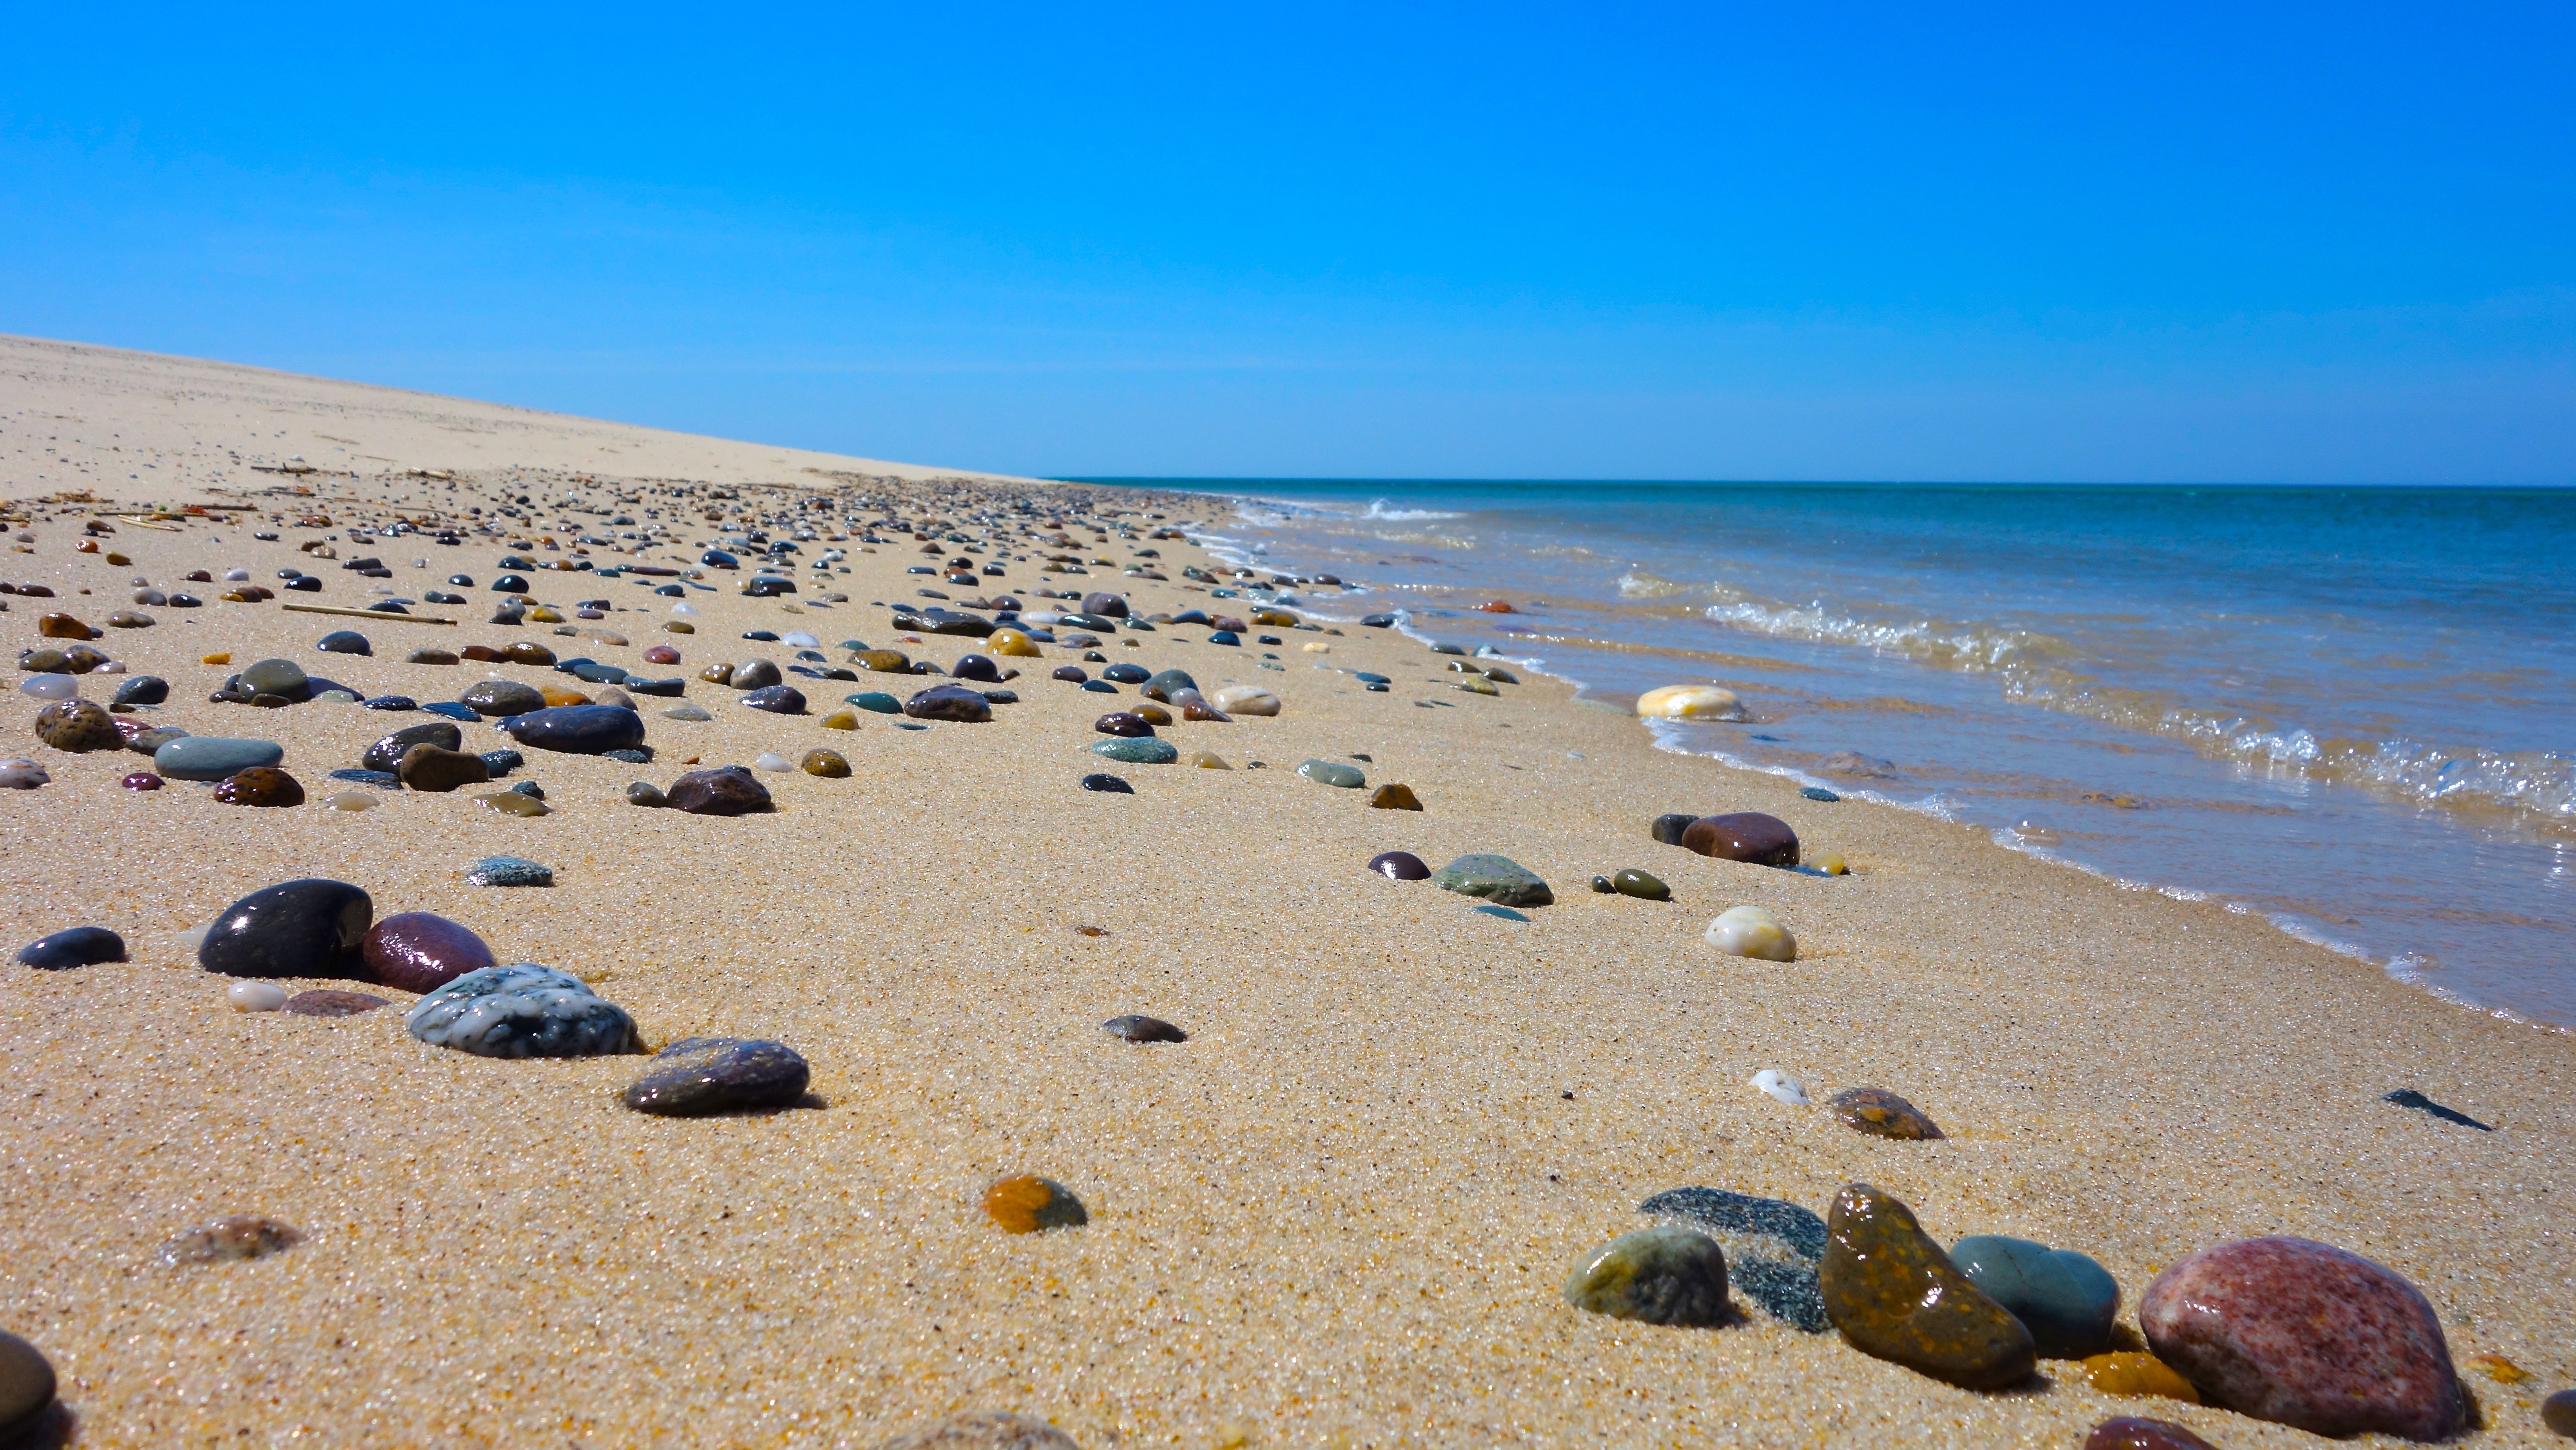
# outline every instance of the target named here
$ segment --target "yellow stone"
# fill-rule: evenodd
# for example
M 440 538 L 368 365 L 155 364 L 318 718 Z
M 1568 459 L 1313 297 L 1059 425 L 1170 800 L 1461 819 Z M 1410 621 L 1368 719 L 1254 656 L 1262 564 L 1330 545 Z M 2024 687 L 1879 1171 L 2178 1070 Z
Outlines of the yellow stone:
M 1827 874 L 1838 876 L 1848 874 L 1850 869 L 1841 853 L 1834 851 L 1825 851 L 1814 856 L 1806 863 Z
M 1473 678 L 1457 683 L 1451 687 L 1455 690 L 1487 696 L 1499 696 L 1501 691 L 1489 681 L 1481 678 Z
M 819 722 L 823 728 L 846 731 L 858 729 L 858 721 L 855 711 L 845 708 L 826 715 Z
M 565 618 L 560 612 L 545 606 L 540 606 L 529 613 L 528 618 L 531 622 L 544 623 L 562 623 Z
M 580 692 L 549 684 L 540 687 L 540 694 L 548 707 L 574 706 L 590 704 L 593 700 L 589 696 Z
M 1223 758 L 1211 751 L 1202 750 L 1193 753 L 1186 759 L 1189 765 L 1199 768 L 1222 770 L 1233 769 Z
M 2124 1398 L 2156 1396 L 2193 1404 L 2201 1403 L 2200 1396 L 2192 1384 L 2150 1352 L 2112 1352 L 2087 1357 L 2079 1362 L 2078 1373 L 2098 1392 Z
M 683 635 L 689 635 L 694 634 L 694 625 L 686 621 L 669 621 L 663 627 L 666 632 Z
M 807 774 L 825 778 L 848 778 L 852 770 L 845 757 L 833 750 L 818 747 L 805 753 L 799 767 Z
M 1023 632 L 1011 629 L 997 629 L 987 639 L 987 647 L 990 655 L 1004 657 L 1033 658 L 1043 657 L 1043 650 Z
M 1282 609 L 1272 608 L 1255 608 L 1250 621 L 1256 626 L 1294 628 L 1300 621 L 1297 615 Z
M 207 665 L 228 665 L 231 661 L 232 655 L 228 652 L 207 654 L 201 658 L 201 663 Z
M 1169 711 L 1156 704 L 1146 703 L 1138 705 L 1133 713 L 1156 727 L 1168 726 L 1174 723 Z
M 1320 654 L 1326 654 L 1331 652 L 1331 647 L 1328 643 L 1316 642 L 1310 642 L 1301 646 L 1304 652 Z
M 550 808 L 536 798 L 517 792 L 501 792 L 475 797 L 478 803 L 503 814 L 525 817 L 540 817 L 551 813 Z
M 1745 707 L 1734 693 L 1716 685 L 1666 685 L 1640 695 L 1636 705 L 1637 714 L 1642 718 L 1701 719 L 1741 721 L 1747 718 Z
M 2467 1363 L 2476 1367 L 2496 1382 L 2509 1385 L 2520 1383 L 2531 1378 L 2530 1374 L 2504 1355 L 2495 1353 L 2480 1353 L 2468 1357 Z

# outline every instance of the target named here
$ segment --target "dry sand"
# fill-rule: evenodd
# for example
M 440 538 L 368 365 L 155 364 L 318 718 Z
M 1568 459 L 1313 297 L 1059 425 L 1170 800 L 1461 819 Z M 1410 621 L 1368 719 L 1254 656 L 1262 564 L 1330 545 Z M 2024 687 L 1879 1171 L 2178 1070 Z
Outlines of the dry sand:
M 1178 629 L 1110 654 L 1278 689 L 1284 714 L 1164 732 L 1246 768 L 1125 767 L 1133 797 L 1079 791 L 1102 698 L 1028 670 L 993 725 L 840 731 L 733 707 L 731 691 L 691 680 L 714 722 L 678 724 L 645 699 L 654 766 L 529 753 L 557 814 L 511 820 L 456 796 L 390 794 L 368 812 L 227 808 L 197 787 L 120 791 L 138 756 L 64 755 L 33 740 L 31 700 L 0 730 L 0 753 L 43 761 L 53 784 L 0 795 L 12 945 L 75 923 L 123 932 L 135 960 L 62 973 L 0 969 L 0 1060 L 13 1104 L 0 1166 L 0 1320 L 53 1357 L 83 1445 L 863 1446 L 953 1408 L 1009 1408 L 1056 1421 L 1085 1445 L 2072 1445 L 2108 1414 L 2162 1414 L 2227 1447 L 2321 1442 L 2215 1409 L 2105 1398 L 2054 1365 L 2044 1390 L 1977 1396 L 1769 1321 L 1687 1332 L 1582 1315 L 1557 1290 L 1577 1253 L 1636 1226 L 1647 1194 L 1696 1183 L 1824 1205 L 1852 1179 L 1898 1193 L 1939 1237 L 2002 1231 L 2088 1251 L 2134 1295 L 2160 1265 L 2228 1237 L 2290 1232 L 2335 1242 L 2404 1272 L 2440 1310 L 2455 1355 L 2505 1353 L 2536 1376 L 2511 1388 L 2469 1372 L 2493 1444 L 2543 1444 L 2539 1397 L 2570 1382 L 2569 1039 L 2471 1014 L 2222 909 L 2133 891 L 1997 849 L 1974 832 L 1887 808 L 1805 801 L 1780 781 L 1654 751 L 1643 728 L 1542 678 L 1476 699 L 1401 636 L 1286 634 L 1279 673 Z M 348 540 L 399 496 L 449 507 L 691 479 L 738 489 L 747 518 L 809 490 L 931 499 L 926 471 L 61 343 L 0 341 L 0 489 L 33 524 L 0 576 L 57 590 L 0 615 L 22 649 L 46 607 L 102 622 L 136 577 L 242 565 L 266 582 L 327 531 L 344 559 L 380 553 L 408 596 L 459 570 L 488 585 L 503 538 Z M 181 940 L 240 894 L 309 874 L 470 924 L 503 956 L 573 969 L 632 1012 L 653 1044 L 696 1033 L 779 1037 L 809 1058 L 822 1108 L 694 1122 L 641 1117 L 615 1099 L 641 1060 L 487 1061 L 412 1042 L 396 1009 L 338 1021 L 234 1012 Z M 547 626 L 491 627 L 482 587 L 451 628 L 216 603 L 98 643 L 175 690 L 156 723 L 278 739 L 316 801 L 377 734 L 420 718 L 317 703 L 273 713 L 203 702 L 228 669 L 273 653 L 370 689 L 447 700 L 485 671 L 562 682 L 540 670 L 402 664 L 410 647 L 552 639 Z M 578 647 L 622 665 L 667 638 L 686 664 L 789 652 L 737 638 L 754 627 L 889 644 L 909 537 L 851 558 L 843 607 L 694 592 L 696 635 L 665 636 L 668 601 L 632 583 L 538 573 L 539 598 L 611 597 L 631 648 Z M 846 752 L 853 779 L 770 775 L 777 814 L 723 821 L 625 805 L 626 782 L 818 745 Z M 1827 880 L 1692 857 L 1645 834 L 1662 811 L 1769 810 L 1856 873 Z M 1555 883 L 1559 902 L 1516 924 L 1361 866 L 1390 849 L 1504 852 Z M 1941 1144 L 1876 1141 L 1747 1087 L 1762 1067 L 1902 1092 L 1952 1133 Z M 269 1214 L 308 1236 L 274 1258 L 174 1271 L 149 1262 L 172 1234 L 226 1213 Z M 1054 1176 L 1088 1203 L 1087 1228 L 1014 1238 L 980 1217 L 981 1189 L 1015 1171 Z M 299 485 L 315 496 L 259 495 L 259 525 L 116 522 L 125 568 L 72 551 L 82 520 L 110 506 L 225 501 Z M 1790 966 L 1722 957 L 1700 939 L 1709 917 L 1743 901 L 1773 907 L 1804 946 Z M 1012 570 L 1002 587 L 1123 587 L 1143 613 L 1213 603 L 1179 579 L 1197 548 L 1158 542 L 1173 583 Z M 1360 751 L 1422 796 L 1423 814 L 1378 811 L 1291 768 Z M 553 890 L 472 889 L 464 870 L 496 851 L 551 863 Z M 1674 904 L 1591 895 L 1588 877 L 1631 865 L 1671 881 Z M 1056 487 L 1070 519 L 1122 507 L 1204 518 L 1207 507 Z M 1189 1044 L 1138 1049 L 1096 1025 L 1131 1011 L 1182 1023 Z M 2480 1134 L 2378 1101 L 2411 1086 L 2496 1125 Z M 346 625 L 376 641 L 371 661 L 316 655 L 313 640 Z M 324 563 L 325 594 L 280 599 L 363 604 L 365 581 Z M 1128 562 L 1131 543 L 1077 529 L 1082 555 Z M 543 507 L 525 537 L 599 526 Z M 250 473 L 296 456 L 353 477 Z M 1394 676 L 1382 695 L 1314 662 Z M 964 640 L 905 649 L 945 663 Z

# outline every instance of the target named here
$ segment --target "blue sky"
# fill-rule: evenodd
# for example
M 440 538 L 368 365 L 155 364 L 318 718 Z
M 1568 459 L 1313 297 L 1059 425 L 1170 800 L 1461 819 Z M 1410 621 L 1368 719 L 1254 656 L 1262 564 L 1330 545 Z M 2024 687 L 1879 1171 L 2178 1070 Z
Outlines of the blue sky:
M 495 8 L 20 9 L 0 83 L 0 330 L 202 355 L 686 429 L 919 461 L 1053 474 L 2576 482 L 2576 28 L 2566 7 L 2228 8 L 1365 7 L 1297 7 Z

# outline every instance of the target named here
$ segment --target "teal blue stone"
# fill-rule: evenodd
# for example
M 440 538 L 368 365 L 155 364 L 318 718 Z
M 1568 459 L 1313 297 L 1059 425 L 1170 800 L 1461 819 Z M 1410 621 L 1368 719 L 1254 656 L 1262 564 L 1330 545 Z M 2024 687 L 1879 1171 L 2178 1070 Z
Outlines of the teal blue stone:
M 1345 764 L 1317 759 L 1307 759 L 1296 768 L 1296 773 L 1318 783 L 1339 788 L 1355 789 L 1365 785 L 1365 775 L 1359 768 Z
M 1092 752 L 1109 759 L 1132 764 L 1171 764 L 1180 757 L 1177 748 L 1167 741 L 1158 738 L 1140 737 L 1136 738 L 1116 738 L 1100 741 L 1091 747 Z
M 548 887 L 553 885 L 554 874 L 551 868 L 532 860 L 508 856 L 493 856 L 480 859 L 467 878 L 470 885 L 491 887 Z
M 860 709 L 882 714 L 899 714 L 902 710 L 901 702 L 892 694 L 883 692 L 863 692 L 844 696 L 846 702 Z
M 167 741 L 154 752 L 154 769 L 166 778 L 197 781 L 219 780 L 245 769 L 276 766 L 284 759 L 284 746 L 266 740 L 204 736 L 188 736 Z
M 2120 1299 L 2119 1287 L 2110 1273 L 2086 1255 L 2008 1236 L 1975 1235 L 1960 1239 L 1950 1252 L 1954 1262 L 1982 1291 L 2024 1322 L 2043 1358 L 2076 1359 L 2108 1350 Z

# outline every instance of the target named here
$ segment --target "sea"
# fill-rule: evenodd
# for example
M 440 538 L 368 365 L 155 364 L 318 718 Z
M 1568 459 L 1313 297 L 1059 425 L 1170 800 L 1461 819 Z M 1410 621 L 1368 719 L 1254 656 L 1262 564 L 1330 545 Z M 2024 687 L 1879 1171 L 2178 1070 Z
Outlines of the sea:
M 1714 681 L 1742 696 L 1747 722 L 1643 722 L 1659 745 L 1990 831 L 1997 844 L 2137 889 L 2224 904 L 2472 1010 L 2554 1032 L 2576 1027 L 2576 490 L 2495 488 L 2118 486 L 1098 478 L 1208 496 L 1195 529 L 1220 557 L 1269 574 L 1340 576 L 1355 588 L 1290 591 L 1310 615 L 1347 622 L 1384 612 L 1416 639 L 1454 643 L 1576 682 L 1584 696 L 1622 705 L 1658 685 Z

